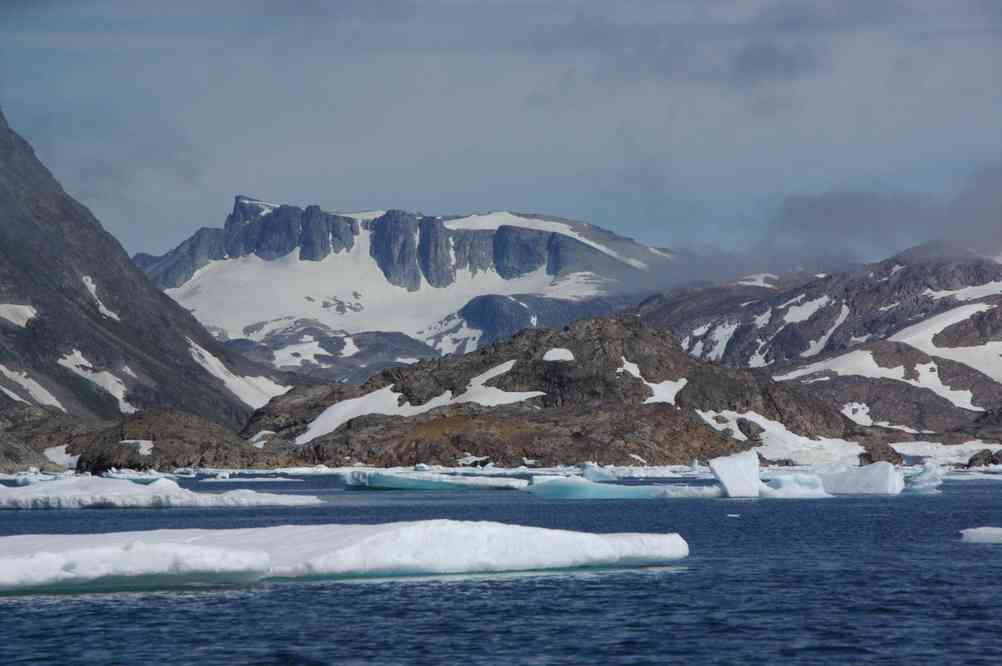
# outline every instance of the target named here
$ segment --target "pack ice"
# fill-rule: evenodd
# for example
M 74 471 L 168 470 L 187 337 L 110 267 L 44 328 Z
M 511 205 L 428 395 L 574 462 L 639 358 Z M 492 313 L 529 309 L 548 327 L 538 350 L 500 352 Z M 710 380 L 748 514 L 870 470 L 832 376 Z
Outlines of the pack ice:
M 244 489 L 220 493 L 198 493 L 182 488 L 174 481 L 163 478 L 147 483 L 135 483 L 126 479 L 81 476 L 77 477 L 60 477 L 54 480 L 17 487 L 0 486 L 0 509 L 53 509 L 207 507 L 292 506 L 321 504 L 322 500 L 314 496 L 266 494 Z
M 629 567 L 662 565 L 688 556 L 688 545 L 679 534 L 597 534 L 484 522 L 433 520 L 372 525 L 285 526 L 226 530 L 166 530 L 84 535 L 37 535 L 0 537 L 0 591 L 28 591 L 41 589 L 84 590 L 145 587 L 152 588 L 190 584 L 236 584 L 261 580 L 309 577 L 355 577 L 504 572 L 585 567 Z
M 501 490 L 520 489 L 528 486 L 528 481 L 522 479 L 506 478 L 495 478 L 483 476 L 460 476 L 427 472 L 384 471 L 370 470 L 350 470 L 343 475 L 345 483 L 349 488 L 379 490 L 436 491 L 475 490 Z

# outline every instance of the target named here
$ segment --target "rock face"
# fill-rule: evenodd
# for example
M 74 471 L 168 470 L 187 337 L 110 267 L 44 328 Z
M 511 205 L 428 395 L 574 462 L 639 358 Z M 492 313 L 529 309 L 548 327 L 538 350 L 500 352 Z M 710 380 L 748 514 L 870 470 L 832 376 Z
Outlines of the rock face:
M 275 374 L 227 351 L 190 314 L 155 288 L 86 208 L 67 194 L 38 160 L 27 142 L 13 131 L 0 114 L 0 387 L 10 400 L 47 407 L 78 418 L 107 419 L 147 407 L 172 406 L 233 426 L 241 423 L 252 408 L 268 400 L 263 394 L 247 403 L 230 389 L 246 373 L 258 377 L 260 386 L 279 386 L 264 375 Z M 198 242 L 189 244 L 184 252 L 195 258 L 214 251 L 220 240 L 212 233 L 200 232 Z M 192 350 L 197 346 L 203 350 L 200 363 Z
M 579 321 L 562 330 L 525 330 L 510 339 L 463 356 L 432 360 L 412 366 L 385 370 L 364 385 L 329 385 L 296 388 L 255 413 L 242 435 L 249 438 L 262 431 L 274 431 L 278 439 L 299 444 L 302 457 L 310 463 L 341 464 L 360 462 L 383 465 L 430 463 L 452 464 L 466 453 L 488 457 L 498 464 L 519 465 L 525 457 L 547 464 L 595 461 L 604 464 L 637 464 L 639 458 L 653 464 L 684 463 L 730 453 L 753 446 L 720 432 L 710 424 L 708 412 L 753 412 L 808 437 L 840 437 L 861 430 L 833 409 L 803 393 L 796 386 L 776 383 L 761 375 L 696 361 L 684 353 L 673 336 L 633 318 Z M 551 350 L 560 350 L 554 356 L 570 360 L 543 360 Z M 388 410 L 411 415 L 387 415 Z
M 942 244 L 928 244 L 878 263 L 809 280 L 755 279 L 741 283 L 675 291 L 648 299 L 636 311 L 649 324 L 668 329 L 678 336 L 687 352 L 696 358 L 718 360 L 727 366 L 761 368 L 778 379 L 799 383 L 855 421 L 924 438 L 945 433 L 988 433 L 974 424 L 985 411 L 1002 404 L 1002 309 L 1002 264 L 964 249 Z
M 230 468 L 275 467 L 294 463 L 293 451 L 263 442 L 260 448 L 238 437 L 230 431 L 201 417 L 176 412 L 172 410 L 151 410 L 127 417 L 119 423 L 74 439 L 67 449 L 68 454 L 79 455 L 77 470 L 100 474 L 111 467 L 141 470 L 150 469 L 169 471 L 179 467 L 221 467 Z
M 223 229 L 203 229 L 163 257 L 139 254 L 133 260 L 152 280 L 230 346 L 282 369 L 292 369 L 332 381 L 357 381 L 406 359 L 467 352 L 528 327 L 561 326 L 583 317 L 604 316 L 635 305 L 659 286 L 688 279 L 691 257 L 680 258 L 580 222 L 536 215 L 502 212 L 482 215 L 434 217 L 397 210 L 344 214 L 328 213 L 313 205 L 304 209 L 238 196 Z M 335 352 L 343 347 L 334 338 L 361 352 L 358 359 L 343 362 Z M 364 333 L 376 346 L 366 349 Z M 310 344 L 314 353 L 303 353 Z

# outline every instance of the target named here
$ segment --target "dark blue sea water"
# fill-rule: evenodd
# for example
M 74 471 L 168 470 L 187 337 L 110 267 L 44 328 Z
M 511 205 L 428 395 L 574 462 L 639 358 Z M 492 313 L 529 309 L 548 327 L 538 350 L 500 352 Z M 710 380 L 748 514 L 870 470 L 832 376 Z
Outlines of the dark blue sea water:
M 296 582 L 210 590 L 0 597 L 0 664 L 667 664 L 1002 664 L 1002 546 L 962 544 L 957 530 L 980 525 L 1002 525 L 1002 482 L 946 482 L 941 495 L 805 500 L 743 501 L 716 500 L 546 501 L 521 492 L 476 492 L 445 494 L 342 491 L 327 477 L 313 477 L 302 483 L 246 485 L 262 492 L 325 493 L 331 504 L 316 508 L 275 509 L 0 511 L 0 534 L 101 532 L 164 528 L 220 528 L 323 523 L 369 523 L 436 518 L 483 520 L 598 532 L 677 531 L 688 541 L 692 555 L 677 566 L 656 569 L 354 581 Z M 214 490 L 232 490 L 240 484 L 219 484 Z

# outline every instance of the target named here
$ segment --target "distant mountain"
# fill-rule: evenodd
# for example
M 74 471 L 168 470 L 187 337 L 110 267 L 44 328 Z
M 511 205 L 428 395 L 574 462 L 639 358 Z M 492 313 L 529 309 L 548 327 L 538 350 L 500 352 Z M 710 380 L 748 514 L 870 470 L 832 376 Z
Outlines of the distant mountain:
M 911 437 L 955 432 L 978 433 L 972 425 L 986 411 L 1002 405 L 1002 264 L 964 248 L 940 242 L 917 247 L 875 264 L 807 280 L 749 279 L 733 284 L 675 291 L 648 299 L 636 310 L 646 322 L 672 330 L 690 355 L 736 367 L 760 368 L 780 380 L 804 385 L 858 423 L 882 425 Z
M 470 454 L 504 465 L 519 465 L 529 460 L 545 465 L 591 461 L 620 464 L 684 464 L 755 446 L 765 458 L 810 463 L 854 461 L 862 454 L 870 458 L 895 457 L 894 451 L 869 440 L 868 432 L 795 383 L 775 382 L 761 374 L 692 359 L 670 333 L 644 324 L 638 317 L 581 320 L 562 330 L 526 329 L 510 339 L 462 356 L 452 356 L 384 371 L 362 386 L 338 384 L 297 387 L 256 412 L 242 434 L 246 438 L 280 450 L 293 445 L 306 462 L 342 465 L 357 461 L 378 465 L 407 465 L 421 462 L 451 464 Z
M 17 402 L 46 408 L 51 414 L 87 419 L 112 419 L 150 407 L 168 407 L 199 415 L 228 426 L 238 427 L 251 411 L 287 389 L 278 373 L 255 364 L 225 349 L 183 308 L 159 291 L 133 263 L 117 242 L 84 206 L 68 195 L 36 157 L 30 145 L 9 127 L 0 113 L 0 407 L 11 407 Z
M 190 311 L 220 339 L 252 358 L 330 379 L 360 381 L 382 368 L 446 354 L 468 352 L 527 327 L 558 327 L 577 319 L 608 314 L 635 304 L 661 286 L 675 282 L 687 272 L 669 251 L 651 248 L 589 224 L 548 216 L 502 212 L 479 215 L 432 217 L 397 210 L 331 214 L 315 206 L 302 208 L 238 196 L 223 228 L 204 228 L 163 257 L 139 254 L 133 259 L 167 294 Z

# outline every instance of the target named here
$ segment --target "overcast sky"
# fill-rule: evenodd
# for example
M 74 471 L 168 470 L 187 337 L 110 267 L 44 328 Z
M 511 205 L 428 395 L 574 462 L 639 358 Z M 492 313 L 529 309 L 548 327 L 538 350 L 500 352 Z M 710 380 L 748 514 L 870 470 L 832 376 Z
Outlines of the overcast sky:
M 942 233 L 945 226 L 969 238 L 998 234 L 1002 219 L 1002 5 L 998 0 L 858 1 L 689 0 L 648 2 L 490 0 L 243 2 L 176 0 L 165 4 L 119 0 L 1 0 L 0 5 L 0 107 L 70 192 L 86 203 L 130 251 L 166 252 L 200 226 L 221 226 L 236 193 L 337 211 L 395 207 L 435 214 L 503 209 L 542 212 L 586 220 L 654 245 L 770 249 L 774 238 L 803 252 L 844 253 L 868 259 Z

